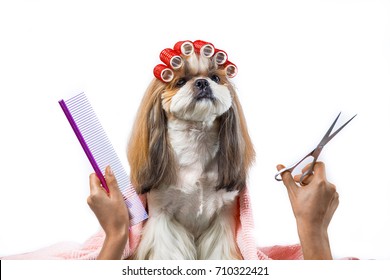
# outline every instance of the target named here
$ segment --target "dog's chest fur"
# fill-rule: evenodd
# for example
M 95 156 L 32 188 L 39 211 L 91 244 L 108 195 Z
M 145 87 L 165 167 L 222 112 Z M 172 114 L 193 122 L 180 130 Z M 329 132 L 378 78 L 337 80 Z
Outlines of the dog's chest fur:
M 175 219 L 181 224 L 196 238 L 200 236 L 210 225 L 218 212 L 225 207 L 231 205 L 237 195 L 237 191 L 229 192 L 222 190 L 216 191 L 218 175 L 218 166 L 216 157 L 219 147 L 219 141 L 218 137 L 219 125 L 217 121 L 207 122 L 191 122 L 174 119 L 168 121 L 168 133 L 171 146 L 173 148 L 176 158 L 178 177 L 177 183 L 172 186 L 164 186 L 151 192 L 148 197 L 149 210 L 151 215 L 157 215 L 162 211 Z

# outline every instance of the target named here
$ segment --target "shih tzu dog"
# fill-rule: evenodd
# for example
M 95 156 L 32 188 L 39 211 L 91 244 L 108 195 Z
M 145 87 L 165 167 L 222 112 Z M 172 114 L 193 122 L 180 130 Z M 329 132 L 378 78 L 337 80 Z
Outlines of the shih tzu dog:
M 171 49 L 164 49 L 159 58 L 166 63 L 158 65 L 154 70 L 156 78 L 152 81 L 145 94 L 140 106 L 129 142 L 128 157 L 131 169 L 131 180 L 138 193 L 146 194 L 149 218 L 144 227 L 141 241 L 136 251 L 135 259 L 241 259 L 242 257 L 236 243 L 236 222 L 238 218 L 237 196 L 246 184 L 246 178 L 255 154 L 248 132 L 244 116 L 235 89 L 228 79 L 236 74 L 236 66 L 229 62 L 225 52 L 214 48 L 213 44 L 202 41 L 180 41 Z

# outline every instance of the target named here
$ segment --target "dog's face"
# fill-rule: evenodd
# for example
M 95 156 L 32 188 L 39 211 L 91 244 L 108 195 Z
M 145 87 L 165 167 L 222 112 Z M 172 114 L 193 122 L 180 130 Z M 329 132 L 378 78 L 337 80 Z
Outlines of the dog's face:
M 215 156 L 218 166 L 218 180 L 215 190 L 224 189 L 228 191 L 241 190 L 245 185 L 247 173 L 255 155 L 253 147 L 248 133 L 244 115 L 237 95 L 229 79 L 234 77 L 237 69 L 234 64 L 228 61 L 225 52 L 225 61 L 218 56 L 223 51 L 219 50 L 214 53 L 214 48 L 205 49 L 194 41 L 195 52 L 187 54 L 185 50 L 178 54 L 171 49 L 161 52 L 160 57 L 165 64 L 158 64 L 153 71 L 156 78 L 150 84 L 141 103 L 133 128 L 132 135 L 129 142 L 128 157 L 131 169 L 131 180 L 139 193 L 146 193 L 162 185 L 174 185 L 177 179 L 177 161 L 168 133 L 169 121 L 176 119 L 192 122 L 213 122 L 218 129 L 218 150 Z
M 199 56 L 195 56 L 190 59 L 185 60 L 184 65 L 181 70 L 175 73 L 175 78 L 169 83 L 167 83 L 165 89 L 162 94 L 162 105 L 167 114 L 183 120 L 192 121 L 212 121 L 227 111 L 232 105 L 232 94 L 230 91 L 231 84 L 229 82 L 223 69 L 218 69 L 217 65 L 212 60 Z

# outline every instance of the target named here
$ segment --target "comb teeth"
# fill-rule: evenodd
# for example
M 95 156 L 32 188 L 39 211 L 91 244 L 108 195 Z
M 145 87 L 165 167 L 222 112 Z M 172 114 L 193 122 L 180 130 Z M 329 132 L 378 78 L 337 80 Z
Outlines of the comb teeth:
M 123 196 L 126 206 L 128 207 L 130 219 L 130 227 L 148 218 L 148 216 L 141 202 L 132 185 L 128 176 L 103 129 L 87 98 L 83 92 L 66 101 L 62 100 L 59 102 L 66 116 L 98 177 L 102 183 L 103 187 L 107 188 L 103 175 L 106 166 L 110 166 L 117 180 L 119 188 Z

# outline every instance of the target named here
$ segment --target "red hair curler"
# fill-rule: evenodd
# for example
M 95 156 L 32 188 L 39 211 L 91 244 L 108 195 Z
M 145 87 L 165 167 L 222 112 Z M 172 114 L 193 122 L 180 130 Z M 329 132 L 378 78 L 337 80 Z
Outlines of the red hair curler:
M 225 64 L 228 59 L 228 56 L 226 52 L 222 50 L 216 49 L 215 50 L 214 58 L 215 62 L 219 65 L 221 65 Z
M 184 40 L 186 41 L 181 41 L 177 42 L 174 46 L 174 50 L 181 53 L 182 54 L 186 56 L 187 56 L 191 55 L 194 51 L 194 46 L 192 42 L 188 40 Z
M 168 48 L 166 48 L 160 53 L 160 57 L 161 61 L 168 65 L 173 69 L 179 69 L 183 64 L 183 60 L 180 55 L 180 53 L 172 49 Z
M 236 76 L 238 71 L 237 66 L 233 63 L 229 61 L 226 61 L 226 62 L 223 66 L 225 70 L 226 74 L 229 78 L 232 78 Z
M 199 40 L 195 41 L 194 40 L 193 44 L 195 48 L 195 52 L 200 54 L 208 58 L 212 57 L 214 55 L 215 49 L 213 45 L 211 43 Z
M 168 82 L 172 81 L 174 74 L 172 70 L 167 66 L 163 64 L 156 65 L 153 71 L 155 77 L 160 80 L 167 83 Z

